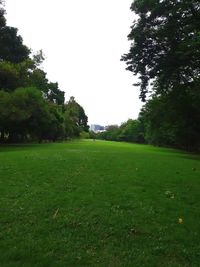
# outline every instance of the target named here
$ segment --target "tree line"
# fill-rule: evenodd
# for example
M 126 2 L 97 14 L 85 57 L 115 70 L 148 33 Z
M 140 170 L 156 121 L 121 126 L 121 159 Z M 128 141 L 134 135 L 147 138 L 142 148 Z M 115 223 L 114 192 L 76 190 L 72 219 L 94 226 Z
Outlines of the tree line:
M 200 45 L 200 2 L 196 0 L 134 0 L 130 8 L 137 16 L 131 27 L 131 31 L 128 37 L 131 43 L 129 52 L 122 56 L 122 61 L 126 62 L 128 70 L 139 77 L 139 83 L 134 85 L 140 87 L 140 97 L 145 103 L 139 115 L 138 119 L 134 121 L 130 120 L 119 127 L 101 134 L 104 138 L 120 139 L 128 139 L 128 141 L 141 142 L 141 141 L 157 145 L 170 146 L 188 150 L 200 150 Z M 132 131 L 132 135 L 130 137 L 130 131 Z
M 47 75 L 40 66 L 44 59 L 42 51 L 33 54 L 29 48 L 23 44 L 23 39 L 18 33 L 17 28 L 7 26 L 5 16 L 5 12 L 2 0 L 0 0 L 0 142 L 19 142 L 33 140 L 51 140 L 53 141 L 79 136 L 82 131 L 88 131 L 89 128 L 87 124 L 88 119 L 82 106 L 77 103 L 73 96 L 65 103 L 65 92 L 60 89 L 58 83 L 51 82 L 47 79 Z

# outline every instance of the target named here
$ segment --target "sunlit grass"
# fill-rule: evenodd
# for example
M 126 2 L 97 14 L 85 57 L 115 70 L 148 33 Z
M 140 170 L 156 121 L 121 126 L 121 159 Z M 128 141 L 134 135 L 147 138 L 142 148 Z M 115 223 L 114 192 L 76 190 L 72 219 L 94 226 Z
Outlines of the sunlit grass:
M 200 249 L 200 229 L 199 225 L 200 217 L 200 162 L 198 157 L 170 149 L 164 149 L 148 146 L 99 141 L 78 141 L 69 143 L 34 145 L 24 145 L 0 147 L 0 266 L 4 267 L 49 266 L 55 267 L 94 266 L 101 266 L 146 267 L 153 266 L 186 267 L 199 267 Z

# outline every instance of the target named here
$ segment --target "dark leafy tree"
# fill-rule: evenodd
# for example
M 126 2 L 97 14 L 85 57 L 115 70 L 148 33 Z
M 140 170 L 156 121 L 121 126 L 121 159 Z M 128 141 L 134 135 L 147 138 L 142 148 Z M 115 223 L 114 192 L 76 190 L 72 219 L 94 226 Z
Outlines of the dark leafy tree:
M 145 142 L 144 135 L 144 128 L 140 120 L 135 120 L 129 119 L 129 120 L 121 125 L 120 128 L 119 140 L 124 141 L 138 143 L 143 143 Z
M 106 125 L 106 130 L 97 134 L 97 138 L 98 138 L 111 141 L 119 141 L 120 139 L 120 133 L 121 133 L 120 129 L 118 125 L 108 125 L 107 127 Z
M 129 119 L 128 121 L 121 124 L 121 126 L 115 125 L 111 125 L 107 126 L 105 131 L 101 132 L 96 134 L 96 138 L 101 139 L 113 141 L 121 141 L 139 143 L 145 143 L 144 132 L 145 131 L 143 122 L 140 119 L 136 120 Z M 95 134 L 92 131 L 91 136 Z
M 44 71 L 38 68 L 36 68 L 31 72 L 29 74 L 29 81 L 28 79 L 29 84 L 33 86 L 38 88 L 39 90 L 43 92 L 44 97 L 51 102 L 56 103 L 59 105 L 64 104 L 65 99 L 64 95 L 65 95 L 64 91 L 61 91 L 59 88 L 58 83 L 55 83 L 49 82 Z
M 127 69 L 139 76 L 141 93 L 140 98 L 145 101 L 147 93 L 152 92 L 151 98 L 146 104 L 140 114 L 139 118 L 145 128 L 145 138 L 147 142 L 159 145 L 165 145 L 174 146 L 190 150 L 198 150 L 200 146 L 199 137 L 200 129 L 199 125 L 200 111 L 200 96 L 199 98 L 200 79 L 200 2 L 196 0 L 141 0 L 134 0 L 131 6 L 131 10 L 136 13 L 137 18 L 132 26 L 131 31 L 128 37 L 132 43 L 129 52 L 121 58 L 127 63 Z
M 30 121 L 32 129 L 34 130 L 35 128 L 35 136 L 37 136 L 38 137 L 40 141 L 45 140 L 49 140 L 54 141 L 58 140 L 65 139 L 65 130 L 64 119 L 64 115 L 62 111 L 62 108 L 56 104 L 50 103 L 49 103 L 45 101 L 46 105 L 46 111 L 44 115 L 39 120 L 36 116 L 35 125 L 33 124 L 33 120 Z M 42 126 L 40 126 L 40 130 L 38 132 L 38 122 L 42 124 Z
M 0 107 L 0 115 L 1 127 L 2 139 L 5 138 L 5 134 L 7 136 L 7 140 L 14 142 L 15 141 L 21 141 L 26 138 L 28 134 L 31 135 L 36 131 L 41 131 L 39 130 L 43 127 L 43 123 L 39 123 L 35 129 L 31 129 L 30 125 L 36 120 L 41 122 L 41 118 L 44 118 L 44 114 L 47 114 L 48 112 L 45 101 L 42 97 L 41 93 L 37 89 L 33 88 L 23 88 L 15 90 L 11 93 L 0 91 L 1 104 Z
M 4 90 L 11 91 L 15 89 L 20 86 L 21 80 L 20 82 L 19 72 L 17 68 L 16 64 L 11 63 L 6 61 L 0 61 L 0 90 Z
M 48 79 L 46 77 L 46 73 L 42 70 L 38 68 L 35 69 L 31 72 L 29 76 L 29 80 L 30 84 L 34 86 L 40 90 L 40 91 L 44 92 L 45 96 L 48 92 Z
M 49 100 L 54 103 L 57 103 L 59 105 L 64 104 L 65 97 L 64 99 L 64 97 L 65 93 L 59 89 L 58 83 L 57 82 L 55 83 L 50 82 L 49 84 L 48 82 L 48 91 L 46 95 L 48 100 Z
M 9 93 L 2 91 L 0 91 L 0 141 L 3 142 L 4 142 L 8 127 L 9 123 L 9 117 L 10 101 L 10 97 L 11 97 Z
M 135 74 L 139 75 L 141 82 L 139 83 L 141 90 L 140 98 L 144 101 L 149 90 L 148 85 L 152 80 L 154 86 L 154 90 L 159 94 L 160 93 L 171 91 L 176 87 L 180 87 L 179 85 L 192 87 L 199 83 L 200 77 L 200 2 L 196 0 L 186 0 L 182 1 L 178 0 L 134 0 L 131 6 L 131 10 L 137 14 L 138 18 L 132 26 L 131 31 L 128 37 L 132 42 L 129 53 L 124 55 L 122 58 L 128 65 L 127 69 Z
M 3 7 L 3 2 L 4 1 L 0 0 L 0 28 L 5 26 L 6 24 L 6 20 L 4 15 L 5 13 L 5 11 Z
M 23 46 L 23 41 L 21 36 L 17 34 L 17 29 L 13 27 L 3 26 L 4 27 L 0 27 L 0 60 L 3 60 L 8 61 L 14 63 L 18 63 L 28 59 L 30 52 L 30 51 L 24 44 Z
M 5 13 L 1 0 L 0 1 L 0 142 L 15 142 L 31 140 L 38 140 L 40 141 L 44 139 L 54 141 L 60 139 L 64 139 L 68 137 L 78 136 L 83 131 L 88 131 L 87 120 L 84 110 L 72 97 L 64 107 L 64 92 L 59 89 L 58 83 L 53 83 L 48 80 L 45 72 L 39 67 L 44 59 L 43 53 L 41 50 L 34 55 L 30 55 L 30 51 L 23 43 L 22 37 L 18 35 L 16 28 L 6 26 Z
M 30 52 L 30 50 L 23 43 L 22 37 L 17 33 L 19 29 L 12 27 L 6 26 L 5 11 L 3 7 L 3 1 L 0 1 L 0 61 L 4 60 L 13 63 L 18 63 L 23 61 L 29 58 Z
M 166 95 L 159 96 L 155 96 L 147 102 L 140 113 L 139 118 L 144 126 L 145 130 L 145 138 L 146 142 L 157 145 L 178 147 L 179 148 L 191 151 L 199 150 L 200 146 L 199 134 L 200 132 L 200 124 L 198 123 L 200 119 L 200 92 L 198 88 L 195 91 L 188 88 L 188 90 L 174 91 Z
M 88 122 L 88 118 L 86 115 L 84 110 L 82 106 L 81 106 L 76 102 L 74 97 L 70 97 L 69 101 L 66 103 L 65 108 L 65 120 L 67 124 L 66 129 L 67 127 L 68 136 L 79 136 L 82 131 L 86 131 L 86 133 L 89 129 L 89 127 L 87 123 Z

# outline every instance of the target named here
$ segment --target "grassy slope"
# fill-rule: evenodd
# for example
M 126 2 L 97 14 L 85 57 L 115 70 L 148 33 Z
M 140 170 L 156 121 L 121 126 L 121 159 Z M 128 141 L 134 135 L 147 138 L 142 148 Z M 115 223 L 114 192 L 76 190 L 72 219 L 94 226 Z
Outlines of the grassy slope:
M 150 267 L 148 266 L 191 267 L 199 266 L 200 250 L 200 210 L 200 162 L 198 158 L 174 150 L 120 143 L 97 141 L 80 141 L 63 144 L 30 145 L 0 148 L 0 267 L 46 266 L 50 267 L 99 266 Z M 177 222 L 178 218 L 184 219 L 182 225 Z

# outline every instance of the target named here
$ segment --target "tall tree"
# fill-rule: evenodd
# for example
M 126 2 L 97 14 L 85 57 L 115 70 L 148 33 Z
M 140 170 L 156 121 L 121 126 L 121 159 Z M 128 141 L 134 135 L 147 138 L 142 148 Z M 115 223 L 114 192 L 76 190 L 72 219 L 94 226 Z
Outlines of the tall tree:
M 0 0 L 0 27 L 2 27 L 6 25 L 6 20 L 4 15 L 5 13 L 5 11 L 3 7 L 3 2 L 4 1 Z
M 49 82 L 47 87 L 48 89 L 47 93 L 46 94 L 47 99 L 54 103 L 56 103 L 59 105 L 65 104 L 64 103 L 65 98 L 64 97 L 65 93 L 59 89 L 58 83 L 57 82 L 55 83 Z
M 44 139 L 53 140 L 53 141 L 67 137 L 79 136 L 80 132 L 88 130 L 87 117 L 82 107 L 76 102 L 74 98 L 70 98 L 69 102 L 64 106 L 64 92 L 59 89 L 58 83 L 52 83 L 47 78 L 47 74 L 39 67 L 44 59 L 43 54 L 41 50 L 34 55 L 30 55 L 30 51 L 23 43 L 23 41 L 16 28 L 6 26 L 5 12 L 3 6 L 3 1 L 0 0 L 0 142 L 28 140 L 26 138 L 43 140 Z
M 122 58 L 128 64 L 127 69 L 139 76 L 141 82 L 139 83 L 141 91 L 140 98 L 144 101 L 149 90 L 148 86 L 151 81 L 157 94 L 170 91 L 175 87 L 181 85 L 181 89 L 185 86 L 196 87 L 200 80 L 200 4 L 199 0 L 134 0 L 131 6 L 131 10 L 137 14 L 138 18 L 134 23 L 128 38 L 132 43 L 129 53 L 125 54 Z
M 22 37 L 17 33 L 19 29 L 12 27 L 6 26 L 5 11 L 3 6 L 3 2 L 4 1 L 0 0 L 0 61 L 4 60 L 7 61 L 14 63 L 18 63 L 29 58 L 30 50 L 23 43 Z
M 82 106 L 77 103 L 74 97 L 70 97 L 69 101 L 65 104 L 65 120 L 67 124 L 68 134 L 70 136 L 76 135 L 74 136 L 79 136 L 80 132 L 83 131 L 88 131 L 89 129 L 88 123 L 88 119 Z
M 183 90 L 178 93 L 173 91 L 165 95 L 155 96 L 151 99 L 147 101 L 139 115 L 139 119 L 144 127 L 145 131 L 145 138 L 147 142 L 157 145 L 171 146 L 180 148 L 191 151 L 199 150 L 200 146 L 200 138 L 199 140 L 200 126 L 199 122 L 200 120 L 200 90 L 192 90 L 188 89 L 188 91 Z
M 28 59 L 30 52 L 30 51 L 24 44 L 23 46 L 23 41 L 21 36 L 17 34 L 17 29 L 13 27 L 3 26 L 4 27 L 0 27 L 0 60 L 3 60 L 8 61 L 14 63 L 18 63 Z

